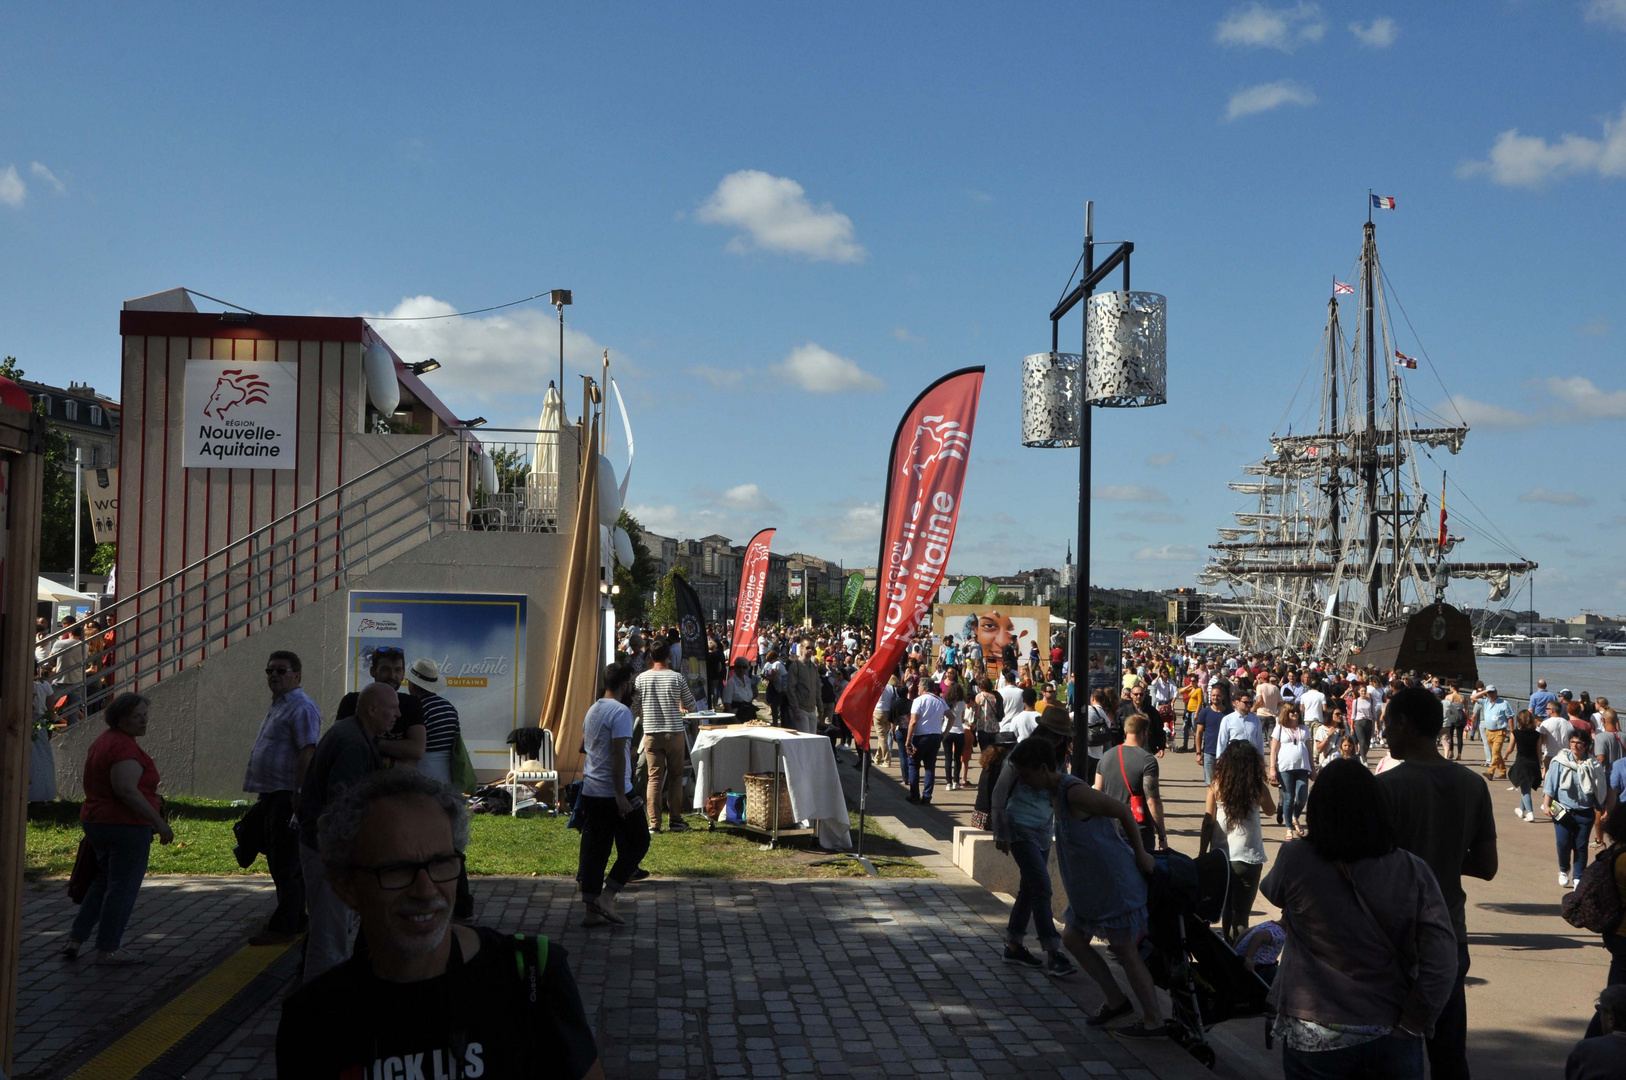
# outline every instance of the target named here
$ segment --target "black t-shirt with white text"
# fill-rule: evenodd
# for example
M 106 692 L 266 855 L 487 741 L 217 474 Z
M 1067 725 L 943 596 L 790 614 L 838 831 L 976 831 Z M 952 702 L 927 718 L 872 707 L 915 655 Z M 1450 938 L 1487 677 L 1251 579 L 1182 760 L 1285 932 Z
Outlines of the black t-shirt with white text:
M 516 938 L 482 927 L 470 927 L 479 934 L 480 951 L 465 964 L 455 934 L 446 974 L 420 982 L 396 983 L 377 978 L 365 956 L 353 957 L 292 994 L 285 1002 L 277 1037 L 277 1076 L 283 1080 L 502 1080 L 539 1077 L 578 1080 L 597 1062 L 598 1052 L 563 948 L 549 941 L 534 1004 L 530 999 Z

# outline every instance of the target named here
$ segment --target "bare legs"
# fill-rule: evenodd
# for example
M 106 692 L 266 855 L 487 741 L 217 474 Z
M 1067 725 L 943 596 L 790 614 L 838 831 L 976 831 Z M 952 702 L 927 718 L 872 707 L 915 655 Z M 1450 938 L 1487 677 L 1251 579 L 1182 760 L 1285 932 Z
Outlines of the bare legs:
M 1125 972 L 1132 992 L 1141 1009 L 1143 1024 L 1149 1028 L 1160 1027 L 1164 1022 L 1156 989 L 1151 976 L 1129 935 L 1108 939 L 1108 948 Z M 1068 951 L 1076 958 L 1084 972 L 1095 982 L 1105 996 L 1107 1006 L 1116 1009 L 1128 998 L 1118 985 L 1109 966 L 1084 935 L 1069 925 L 1063 932 L 1063 942 Z

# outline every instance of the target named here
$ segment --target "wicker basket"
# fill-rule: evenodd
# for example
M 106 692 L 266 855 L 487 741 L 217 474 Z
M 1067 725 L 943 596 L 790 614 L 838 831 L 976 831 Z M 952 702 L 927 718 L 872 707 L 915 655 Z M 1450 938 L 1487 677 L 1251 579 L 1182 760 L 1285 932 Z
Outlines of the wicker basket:
M 746 793 L 745 819 L 747 824 L 760 829 L 771 830 L 776 826 L 769 820 L 768 808 L 771 802 L 775 778 L 773 773 L 747 774 L 744 778 Z M 796 822 L 792 814 L 787 777 L 781 772 L 778 776 L 779 795 L 778 818 L 778 829 L 793 828 Z

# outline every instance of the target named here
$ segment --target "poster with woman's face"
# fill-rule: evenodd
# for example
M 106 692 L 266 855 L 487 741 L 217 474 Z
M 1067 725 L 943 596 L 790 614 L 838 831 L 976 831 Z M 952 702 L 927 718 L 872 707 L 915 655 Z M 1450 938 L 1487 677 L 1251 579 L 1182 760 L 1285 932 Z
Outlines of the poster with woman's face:
M 1034 643 L 1047 641 L 1049 628 L 1049 607 L 997 607 L 989 605 L 939 605 L 934 615 L 935 629 L 953 635 L 957 643 L 976 640 L 986 661 L 998 661 L 1007 644 L 1015 648 L 1020 666 L 1029 663 L 1029 653 Z

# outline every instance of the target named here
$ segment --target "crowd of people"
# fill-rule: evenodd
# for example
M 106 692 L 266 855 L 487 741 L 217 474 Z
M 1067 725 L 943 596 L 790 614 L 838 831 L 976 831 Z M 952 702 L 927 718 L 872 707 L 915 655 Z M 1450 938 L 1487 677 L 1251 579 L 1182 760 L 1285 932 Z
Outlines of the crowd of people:
M 1468 944 L 1463 877 L 1494 878 L 1499 864 L 1490 779 L 1518 792 L 1517 821 L 1553 823 L 1560 885 L 1569 891 L 1599 879 L 1626 897 L 1626 814 L 1616 812 L 1626 785 L 1626 745 L 1608 700 L 1541 686 L 1521 710 L 1488 685 L 1264 655 L 1219 656 L 1152 640 L 1125 649 L 1120 676 L 1088 683 L 1084 727 L 1074 727 L 1077 680 L 1063 653 L 1000 658 L 920 632 L 867 718 L 870 767 L 897 770 L 909 802 L 930 804 L 938 790 L 975 789 L 973 818 L 1013 860 L 1020 878 L 1002 950 L 1005 961 L 1063 979 L 1086 974 L 1105 999 L 1087 1021 L 1131 1040 L 1171 1036 L 1146 959 L 1150 878 L 1169 841 L 1160 771 L 1169 754 L 1196 754 L 1206 790 L 1196 854 L 1222 853 L 1230 879 L 1218 930 L 1247 968 L 1268 981 L 1286 1076 L 1417 1076 L 1466 1077 Z M 254 804 L 237 829 L 241 863 L 266 854 L 277 905 L 253 943 L 284 943 L 306 934 L 303 988 L 288 1000 L 278 1050 L 282 1075 L 327 1075 L 331 1061 L 385 1072 L 395 1046 L 474 1073 L 525 1052 L 496 1029 L 502 1017 L 547 1026 L 579 1076 L 595 1074 L 597 1054 L 562 948 L 471 926 L 465 857 L 469 808 L 449 784 L 461 728 L 435 663 L 383 645 L 370 654 L 371 683 L 339 701 L 326 734 L 294 653 L 272 652 L 264 669 L 270 701 L 244 772 Z M 720 632 L 707 645 L 703 699 L 686 673 L 676 630 L 627 628 L 583 727 L 584 770 L 571 821 L 581 831 L 578 881 L 585 927 L 623 925 L 617 896 L 639 876 L 654 832 L 685 830 L 686 714 L 709 706 L 754 715 L 851 746 L 857 720 L 834 707 L 873 645 L 861 630 L 765 627 L 754 660 L 730 665 Z M 83 902 L 61 953 L 71 961 L 93 940 L 98 964 L 139 964 L 121 940 L 136 903 L 152 839 L 170 843 L 154 762 L 139 745 L 152 720 L 142 696 L 121 693 L 96 711 L 107 725 L 85 758 Z M 438 1007 L 452 985 L 473 987 L 515 970 L 534 991 L 487 1015 Z M 1612 1032 L 1626 1008 L 1626 935 L 1603 932 L 1612 962 L 1592 1033 Z M 325 1019 L 344 1003 L 364 1000 L 376 1033 L 365 1040 Z M 1586 1040 L 1575 1053 L 1592 1068 L 1623 1040 Z M 1053 850 L 1066 896 L 1059 932 L 1048 864 Z M 1474 740 L 1483 747 L 1485 780 L 1460 764 Z M 1280 918 L 1250 924 L 1257 895 L 1279 908 Z M 1091 942 L 1101 938 L 1129 984 L 1124 988 Z M 1273 820 L 1283 841 L 1272 864 L 1264 839 Z M 1595 851 L 1608 864 L 1607 878 L 1585 875 Z

